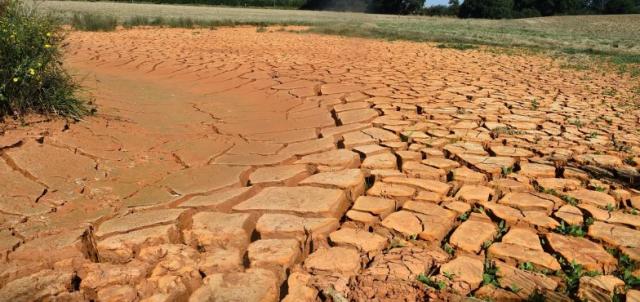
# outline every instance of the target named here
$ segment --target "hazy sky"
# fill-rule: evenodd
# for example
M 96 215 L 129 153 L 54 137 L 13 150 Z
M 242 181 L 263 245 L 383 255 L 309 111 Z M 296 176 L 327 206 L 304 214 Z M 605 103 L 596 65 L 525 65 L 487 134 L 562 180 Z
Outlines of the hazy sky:
M 448 4 L 448 0 L 426 0 L 427 6 L 429 6 L 441 4 Z

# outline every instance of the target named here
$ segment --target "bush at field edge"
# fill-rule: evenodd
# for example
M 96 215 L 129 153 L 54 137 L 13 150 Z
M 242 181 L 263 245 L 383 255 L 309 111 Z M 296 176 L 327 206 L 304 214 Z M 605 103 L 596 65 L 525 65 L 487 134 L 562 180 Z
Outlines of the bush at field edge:
M 60 50 L 63 39 L 62 30 L 59 23 L 52 16 L 38 13 L 37 9 L 15 0 L 0 0 L 0 118 L 7 116 L 15 116 L 20 117 L 28 113 L 55 114 L 75 118 L 79 118 L 89 112 L 88 107 L 74 95 L 78 87 L 62 66 L 62 55 Z

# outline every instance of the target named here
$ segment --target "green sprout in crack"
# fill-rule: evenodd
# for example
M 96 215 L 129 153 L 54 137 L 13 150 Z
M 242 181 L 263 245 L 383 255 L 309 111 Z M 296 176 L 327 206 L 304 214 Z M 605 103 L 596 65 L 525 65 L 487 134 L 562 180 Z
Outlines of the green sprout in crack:
M 446 288 L 446 284 L 445 282 L 441 280 L 437 281 L 430 275 L 428 275 L 428 276 L 423 273 L 422 273 L 417 276 L 417 280 L 422 283 L 439 291 L 444 289 Z
M 497 275 L 498 269 L 493 262 L 487 259 L 484 264 L 483 282 L 482 280 L 483 285 L 493 285 L 497 287 L 501 286 L 500 285 Z
M 633 156 L 628 156 L 630 157 L 627 157 L 622 161 L 626 164 L 631 166 L 635 166 L 637 165 L 636 161 L 635 161 Z
M 561 196 L 560 194 L 560 198 L 569 204 L 573 206 L 576 206 L 578 204 L 578 200 L 575 198 L 574 197 L 562 194 Z
M 576 118 L 574 119 L 569 121 L 569 124 L 576 126 L 578 128 L 580 128 L 585 125 L 584 124 L 580 119 Z
M 537 110 L 539 107 L 539 102 L 535 99 L 534 98 L 531 102 L 531 109 L 533 110 Z
M 445 243 L 443 246 L 443 250 L 450 255 L 454 255 L 455 251 L 455 250 L 449 243 Z
M 565 235 L 569 235 L 579 237 L 583 237 L 587 234 L 586 233 L 583 227 L 579 225 L 571 225 L 567 224 L 563 221 L 561 221 L 561 224 L 554 230 L 557 232 Z
M 508 229 L 509 229 L 504 220 L 501 220 L 498 225 L 498 235 L 496 236 L 496 240 L 498 240 L 504 236 L 507 233 Z
M 527 271 L 533 271 L 534 269 L 534 267 L 532 263 L 530 262 L 522 262 L 524 263 L 520 263 L 518 267 L 519 269 Z
M 512 173 L 513 173 L 513 167 L 506 167 L 504 165 L 501 169 L 503 177 L 504 176 L 506 176 Z
M 595 186 L 594 189 L 595 191 L 600 192 L 605 192 L 606 190 L 606 188 L 598 186 Z
M 458 220 L 463 221 L 464 221 L 468 220 L 470 213 L 468 212 L 466 212 L 458 216 Z

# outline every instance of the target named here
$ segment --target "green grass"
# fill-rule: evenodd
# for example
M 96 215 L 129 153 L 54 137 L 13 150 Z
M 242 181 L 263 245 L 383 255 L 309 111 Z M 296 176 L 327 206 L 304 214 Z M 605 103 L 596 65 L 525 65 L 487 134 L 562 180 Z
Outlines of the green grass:
M 174 27 L 207 27 L 249 25 L 258 27 L 272 25 L 300 25 L 309 26 L 307 31 L 314 33 L 393 40 L 427 41 L 440 43 L 441 47 L 465 50 L 482 46 L 492 46 L 490 51 L 513 54 L 515 49 L 528 52 L 542 52 L 561 59 L 562 67 L 580 70 L 600 67 L 602 63 L 616 67 L 619 72 L 636 76 L 640 75 L 640 24 L 640 15 L 615 15 L 566 16 L 505 20 L 460 19 L 445 17 L 403 16 L 334 12 L 202 6 L 117 3 L 109 2 L 46 1 L 41 4 L 42 8 L 55 13 L 68 20 L 79 14 L 86 14 L 90 16 L 104 15 L 117 20 L 118 24 L 129 27 L 146 25 Z
M 54 114 L 75 118 L 79 118 L 90 111 L 76 96 L 77 86 L 62 67 L 62 56 L 60 49 L 63 42 L 62 28 L 54 17 L 41 13 L 36 9 L 24 5 L 17 1 L 0 1 L 0 119 L 9 116 L 20 118 L 29 113 Z

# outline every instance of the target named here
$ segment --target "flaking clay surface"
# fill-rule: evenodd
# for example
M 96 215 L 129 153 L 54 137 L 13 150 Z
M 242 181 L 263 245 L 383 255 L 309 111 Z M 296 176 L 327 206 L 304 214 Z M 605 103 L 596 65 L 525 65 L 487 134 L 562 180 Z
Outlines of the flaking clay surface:
M 391 301 L 453 300 L 468 295 L 496 301 L 526 299 L 536 292 L 558 300 L 567 300 L 565 279 L 555 276 L 565 263 L 575 263 L 604 275 L 579 279 L 579 296 L 598 297 L 626 290 L 614 276 L 619 262 L 606 250 L 617 249 L 640 261 L 638 168 L 640 149 L 639 110 L 628 105 L 635 80 L 613 73 L 567 70 L 548 58 L 473 50 L 442 49 L 431 43 L 395 42 L 293 33 L 272 28 L 262 33 L 251 27 L 215 29 L 131 29 L 105 33 L 69 32 L 64 62 L 94 99 L 99 113 L 74 123 L 38 118 L 22 127 L 6 126 L 0 140 L 0 301 L 66 300 L 77 301 Z M 484 283 L 486 275 L 495 277 L 498 282 Z

